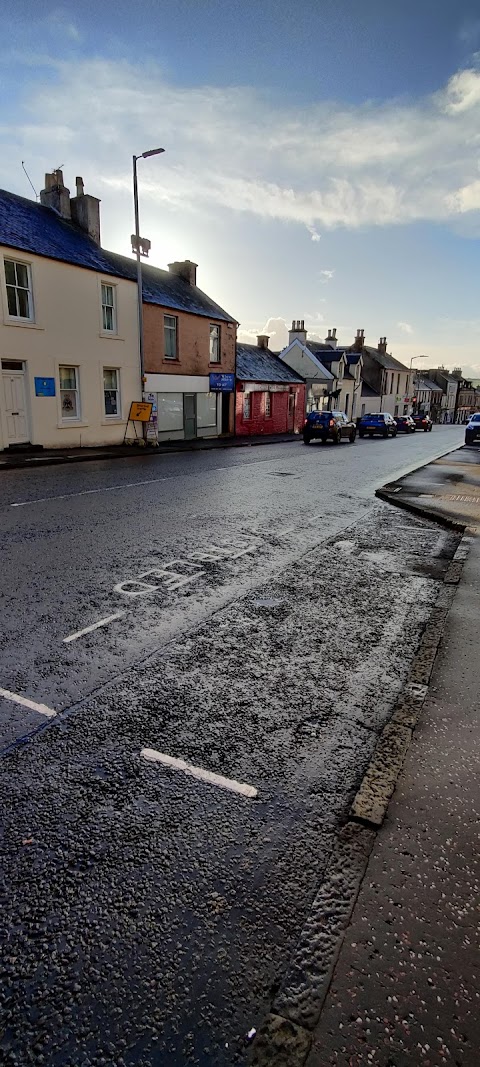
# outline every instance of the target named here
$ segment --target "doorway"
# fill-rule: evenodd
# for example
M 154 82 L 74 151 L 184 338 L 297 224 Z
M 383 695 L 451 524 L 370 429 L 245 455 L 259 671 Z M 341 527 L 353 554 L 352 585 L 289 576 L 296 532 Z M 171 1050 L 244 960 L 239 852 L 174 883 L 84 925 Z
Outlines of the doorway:
M 19 445 L 28 443 L 30 439 L 27 410 L 25 380 L 25 373 L 22 361 L 2 360 L 2 375 L 7 437 L 7 447 Z
M 196 419 L 196 394 L 184 394 L 184 436 L 186 440 L 195 438 L 197 436 Z
M 287 432 L 293 432 L 294 426 L 295 404 L 296 398 L 294 393 L 289 393 L 288 398 L 288 404 L 287 427 Z
M 221 430 L 222 434 L 228 434 L 230 430 L 230 400 L 231 394 L 226 392 L 221 394 L 222 402 L 222 409 Z

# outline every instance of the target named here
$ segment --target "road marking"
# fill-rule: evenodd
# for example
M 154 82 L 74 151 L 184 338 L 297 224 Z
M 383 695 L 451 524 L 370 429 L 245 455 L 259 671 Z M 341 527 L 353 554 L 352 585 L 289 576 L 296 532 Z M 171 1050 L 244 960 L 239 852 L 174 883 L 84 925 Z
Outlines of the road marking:
M 35 711 L 48 717 L 56 717 L 57 712 L 43 704 L 38 703 L 20 695 L 15 694 L 9 691 L 0 688 L 0 696 L 9 701 L 23 706 Z
M 19 507 L 54 500 L 61 500 L 73 497 L 95 494 L 145 485 L 152 484 L 169 480 L 168 476 L 161 478 L 141 481 L 133 483 L 127 483 L 83 491 L 79 492 L 28 500 L 23 502 L 11 503 L 10 507 Z
M 69 643 L 88 633 L 92 632 L 99 628 L 108 624 L 112 621 L 121 617 L 127 612 L 121 611 L 102 619 L 74 633 L 63 639 L 63 643 Z
M 150 762 L 157 762 L 169 767 L 183 771 L 188 775 L 192 776 L 198 779 L 247 797 L 254 798 L 258 796 L 258 791 L 253 787 L 235 780 L 226 778 L 220 775 L 201 768 L 196 767 L 181 759 L 176 758 L 149 748 L 143 748 L 140 753 L 143 758 Z

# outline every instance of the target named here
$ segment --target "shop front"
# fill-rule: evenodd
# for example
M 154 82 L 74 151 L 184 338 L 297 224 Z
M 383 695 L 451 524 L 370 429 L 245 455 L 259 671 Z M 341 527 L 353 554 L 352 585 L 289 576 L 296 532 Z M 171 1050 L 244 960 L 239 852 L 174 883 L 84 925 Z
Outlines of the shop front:
M 158 442 L 214 437 L 230 432 L 233 379 L 231 374 L 231 389 L 218 389 L 212 375 L 203 376 L 193 375 L 173 375 L 152 373 L 146 375 L 145 392 L 147 396 L 156 406 L 156 431 Z

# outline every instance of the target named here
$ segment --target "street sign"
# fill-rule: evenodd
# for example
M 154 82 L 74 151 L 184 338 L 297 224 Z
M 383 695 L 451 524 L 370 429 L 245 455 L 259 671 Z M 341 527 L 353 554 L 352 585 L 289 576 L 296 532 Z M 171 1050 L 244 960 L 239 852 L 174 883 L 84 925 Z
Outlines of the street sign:
M 34 377 L 35 389 L 35 396 L 54 397 L 56 394 L 55 381 L 55 377 Z
M 235 386 L 235 375 L 232 373 L 217 373 L 213 372 L 209 374 L 210 391 L 229 392 L 234 390 Z
M 129 417 L 129 421 L 149 422 L 152 412 L 152 403 L 140 401 L 142 402 L 132 402 L 130 408 Z

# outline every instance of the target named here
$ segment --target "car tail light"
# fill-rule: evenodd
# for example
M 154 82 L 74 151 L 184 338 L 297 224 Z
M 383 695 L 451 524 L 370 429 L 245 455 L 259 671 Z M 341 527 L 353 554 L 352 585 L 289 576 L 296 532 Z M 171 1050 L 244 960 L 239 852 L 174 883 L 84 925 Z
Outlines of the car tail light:
M 305 418 L 304 423 L 304 427 L 308 425 L 308 420 L 309 419 Z

